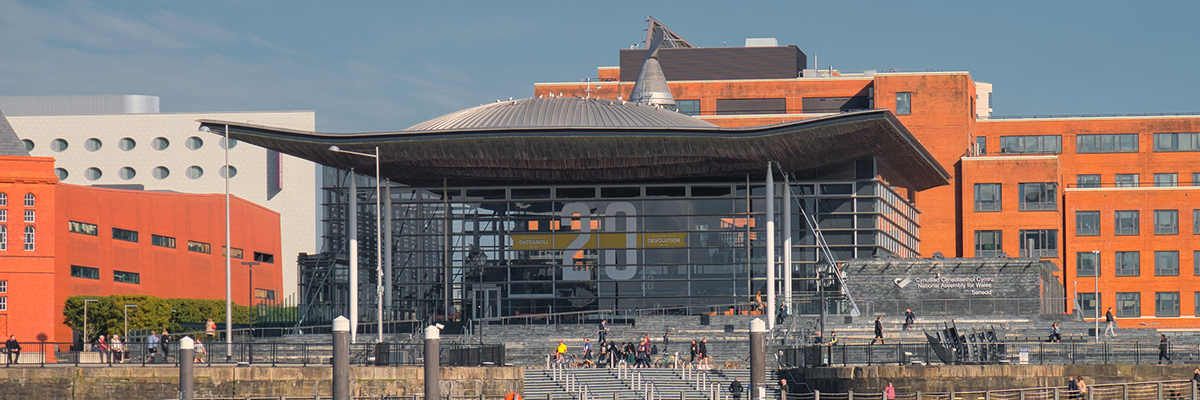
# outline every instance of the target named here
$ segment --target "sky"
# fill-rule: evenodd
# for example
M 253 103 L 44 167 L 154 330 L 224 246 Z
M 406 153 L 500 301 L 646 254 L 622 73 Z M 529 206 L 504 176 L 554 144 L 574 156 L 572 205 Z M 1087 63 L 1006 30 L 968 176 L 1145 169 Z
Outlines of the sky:
M 576 81 L 597 76 L 596 67 L 618 65 L 618 51 L 643 41 L 646 16 L 652 16 L 700 47 L 741 46 L 746 38 L 774 37 L 783 45 L 795 44 L 809 56 L 809 66 L 851 72 L 886 69 L 968 71 L 976 81 L 994 83 L 993 106 L 996 115 L 1200 112 L 1200 2 L 1050 1 L 754 1 L 615 1 L 356 1 L 352 2 L 215 0 L 37 1 L 0 0 L 0 95 L 71 95 L 136 94 L 160 96 L 162 112 L 315 110 L 318 131 L 395 131 L 441 115 L 499 99 L 531 97 L 534 83 Z

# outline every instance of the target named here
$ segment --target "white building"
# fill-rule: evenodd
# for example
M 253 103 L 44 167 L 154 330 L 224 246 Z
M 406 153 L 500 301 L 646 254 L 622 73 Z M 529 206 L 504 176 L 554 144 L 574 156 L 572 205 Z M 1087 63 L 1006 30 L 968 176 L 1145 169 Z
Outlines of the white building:
M 31 155 L 56 158 L 56 170 L 62 182 L 80 185 L 142 185 L 145 190 L 166 190 L 191 193 L 223 193 L 225 189 L 222 168 L 224 164 L 222 138 L 214 133 L 199 132 L 197 119 L 218 119 L 312 131 L 315 125 L 315 111 L 183 113 L 157 113 L 157 98 L 152 96 L 62 96 L 59 102 L 52 97 L 0 97 L 0 106 L 18 104 L 25 105 L 13 114 L 3 109 L 15 131 L 22 138 Z M 283 297 L 292 296 L 297 290 L 296 255 L 317 252 L 317 167 L 315 163 L 235 141 L 229 151 L 231 194 L 267 207 L 281 214 Z M 135 104 L 113 109 L 112 104 Z

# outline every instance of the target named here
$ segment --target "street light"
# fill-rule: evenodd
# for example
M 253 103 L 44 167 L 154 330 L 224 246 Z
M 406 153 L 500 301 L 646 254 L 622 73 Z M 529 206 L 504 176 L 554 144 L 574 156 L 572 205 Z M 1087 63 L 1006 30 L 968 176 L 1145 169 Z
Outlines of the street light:
M 382 234 L 383 229 L 380 184 L 381 179 L 380 172 L 380 155 L 378 145 L 374 149 L 374 154 L 339 149 L 335 144 L 328 148 L 333 152 L 350 154 L 374 158 L 376 171 L 375 178 L 376 215 L 377 221 L 376 227 L 377 239 L 377 318 L 378 342 L 383 343 L 383 274 L 384 268 L 382 264 L 383 259 Z M 351 342 L 355 341 L 358 322 L 357 313 L 358 301 L 351 301 Z M 357 292 L 358 288 L 357 279 L 357 271 L 350 271 L 350 289 L 353 300 L 357 300 Z M 356 196 L 356 193 L 351 193 L 351 196 Z M 358 210 L 350 210 L 356 213 Z
M 1099 310 L 1101 306 L 1100 301 L 1100 294 L 1098 290 L 1098 282 L 1101 270 L 1100 267 L 1100 250 L 1093 250 L 1092 253 L 1094 256 L 1094 272 L 1093 279 L 1094 277 L 1095 324 L 1095 334 L 1097 344 L 1100 340 L 1099 323 L 1099 317 L 1100 315 Z
M 128 309 L 132 307 L 136 308 L 139 306 L 135 304 L 124 304 L 124 327 L 125 341 L 127 342 L 129 341 L 128 326 Z
M 253 309 L 254 305 L 253 303 L 255 298 L 253 282 L 253 267 L 256 265 L 260 265 L 260 262 L 255 262 L 241 262 L 242 265 L 247 265 L 249 269 L 248 272 L 249 282 L 248 287 L 249 293 L 248 304 L 251 310 L 250 327 L 251 338 L 253 338 L 253 327 L 256 317 Z
M 222 174 L 224 179 L 225 237 L 225 296 L 226 310 L 225 314 L 226 334 L 226 362 L 230 362 L 232 358 L 232 301 L 231 264 L 232 255 L 230 218 L 230 190 L 229 181 L 231 174 L 229 163 L 228 151 L 232 144 L 229 134 L 229 126 L 225 125 L 222 137 L 224 142 L 222 146 L 224 158 L 224 173 Z M 199 131 L 211 133 L 211 129 L 206 126 L 201 126 Z
M 88 334 L 88 303 L 94 302 L 98 302 L 98 299 L 84 299 L 85 304 L 85 308 L 83 330 L 83 338 L 85 345 L 90 341 Z

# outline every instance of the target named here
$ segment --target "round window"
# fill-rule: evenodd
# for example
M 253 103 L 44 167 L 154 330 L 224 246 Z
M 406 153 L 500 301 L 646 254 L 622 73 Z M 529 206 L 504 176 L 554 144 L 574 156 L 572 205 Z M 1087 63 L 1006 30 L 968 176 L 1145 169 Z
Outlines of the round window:
M 136 146 L 136 142 L 134 139 L 126 137 L 118 141 L 118 146 L 121 150 L 128 151 L 133 150 Z
M 35 148 L 34 142 L 28 139 L 24 139 L 21 141 L 25 144 L 26 151 L 31 151 Z
M 170 145 L 169 140 L 163 137 L 159 137 L 152 140 L 151 146 L 156 150 L 163 150 L 167 149 Z
M 163 166 L 157 166 L 152 171 L 152 176 L 157 179 L 161 180 L 167 178 L 170 174 L 169 169 Z
M 229 145 L 226 149 L 231 149 L 236 147 L 238 145 L 238 141 L 239 140 L 230 138 L 228 141 Z M 221 138 L 220 141 L 220 145 L 222 148 L 226 148 L 226 143 L 227 139 L 225 138 Z
M 51 144 L 51 149 L 56 152 L 60 152 L 64 151 L 68 148 L 69 144 L 66 140 L 60 138 L 52 141 Z
M 185 144 L 186 147 L 192 150 L 200 149 L 203 145 L 203 141 L 200 137 L 193 136 L 186 139 Z
M 92 167 L 85 170 L 85 178 L 91 181 L 96 181 L 102 177 L 102 171 L 96 167 Z
M 92 152 L 98 151 L 102 147 L 102 143 L 99 139 L 95 138 L 90 138 L 85 141 L 85 149 Z
M 56 168 L 54 171 L 60 181 L 62 180 L 66 180 L 67 179 L 69 175 L 67 171 L 65 169 L 61 168 Z
M 186 176 L 191 179 L 197 179 L 203 176 L 204 171 L 201 167 L 197 166 L 191 166 L 186 169 Z
M 132 179 L 136 176 L 136 172 L 133 168 L 129 167 L 122 167 L 118 172 L 119 177 L 124 180 L 128 180 Z
M 223 178 L 227 178 L 225 177 L 232 178 L 234 177 L 238 174 L 238 170 L 233 166 L 228 166 L 229 170 L 229 174 L 230 175 L 226 176 L 226 167 L 222 166 L 219 171 L 220 175 Z

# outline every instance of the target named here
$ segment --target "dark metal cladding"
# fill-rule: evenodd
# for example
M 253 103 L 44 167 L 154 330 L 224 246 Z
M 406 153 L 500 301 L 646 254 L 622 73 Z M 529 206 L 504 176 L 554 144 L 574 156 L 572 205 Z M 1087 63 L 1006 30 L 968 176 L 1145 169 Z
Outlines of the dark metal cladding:
M 0 155 L 9 156 L 31 156 L 26 149 L 25 145 L 17 135 L 2 112 L 0 112 Z
M 774 79 L 786 79 L 797 78 L 800 71 L 806 67 L 806 56 L 796 45 L 768 47 L 743 47 L 659 49 L 657 58 L 668 81 L 699 80 Z M 620 80 L 632 82 L 636 80 L 646 53 L 646 49 L 620 49 Z

